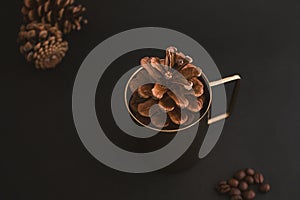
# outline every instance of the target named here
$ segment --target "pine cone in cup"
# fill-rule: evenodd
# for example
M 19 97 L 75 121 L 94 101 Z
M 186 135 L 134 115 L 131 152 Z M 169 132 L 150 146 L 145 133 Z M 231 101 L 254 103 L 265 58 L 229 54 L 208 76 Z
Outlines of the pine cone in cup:
M 148 57 L 142 58 L 140 62 L 143 69 L 135 75 L 129 84 L 132 92 L 134 92 L 130 100 L 130 108 L 138 120 L 141 121 L 139 116 L 146 118 L 150 118 L 153 125 L 158 128 L 172 129 L 171 127 L 182 125 L 191 125 L 196 119 L 197 121 L 196 112 L 199 116 L 199 113 L 203 107 L 205 99 L 204 98 L 204 85 L 199 79 L 202 73 L 201 69 L 192 64 L 192 59 L 177 51 L 176 47 L 169 47 L 166 51 L 166 56 L 164 60 L 156 57 Z M 152 83 L 142 85 L 139 83 L 148 81 Z M 159 105 L 154 108 L 151 107 L 155 105 Z M 168 118 L 165 120 L 164 116 Z
M 87 20 L 82 16 L 86 10 L 85 6 L 79 5 L 74 4 L 74 0 L 24 0 L 24 5 L 21 10 L 24 17 L 24 23 L 26 24 L 32 22 L 36 22 L 47 23 L 60 29 L 65 34 L 69 33 L 74 30 L 81 30 L 82 24 L 86 24 Z
M 20 51 L 25 57 L 28 62 L 33 62 L 36 68 L 47 69 L 56 67 L 56 65 L 60 63 L 65 55 L 68 49 L 68 42 L 62 40 L 62 32 L 56 27 L 49 24 L 37 23 L 33 22 L 26 25 L 22 25 L 18 37 L 18 41 L 20 45 Z

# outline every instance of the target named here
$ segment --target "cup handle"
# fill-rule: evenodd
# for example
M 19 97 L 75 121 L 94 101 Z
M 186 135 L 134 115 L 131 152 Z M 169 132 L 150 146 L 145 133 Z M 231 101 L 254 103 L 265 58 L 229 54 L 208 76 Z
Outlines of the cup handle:
M 211 87 L 217 86 L 223 84 L 230 82 L 235 81 L 235 83 L 231 97 L 231 99 L 227 109 L 227 112 L 224 114 L 219 115 L 215 117 L 210 118 L 208 121 L 208 125 L 212 124 L 219 121 L 227 118 L 231 115 L 234 105 L 236 102 L 236 101 L 240 86 L 240 82 L 241 78 L 239 75 L 234 75 L 229 77 L 228 77 L 215 81 L 209 83 Z

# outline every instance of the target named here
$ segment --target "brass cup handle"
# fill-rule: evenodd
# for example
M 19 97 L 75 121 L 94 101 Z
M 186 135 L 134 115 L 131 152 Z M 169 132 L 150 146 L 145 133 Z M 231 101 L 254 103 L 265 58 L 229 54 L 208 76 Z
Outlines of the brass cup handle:
M 228 106 L 227 111 L 225 114 L 223 114 L 213 117 L 208 120 L 208 123 L 209 125 L 224 119 L 228 118 L 231 114 L 233 110 L 234 104 L 235 106 L 236 101 L 240 86 L 240 82 L 241 78 L 239 75 L 232 75 L 234 76 L 227 77 L 216 81 L 210 82 L 210 86 L 212 87 L 216 86 L 230 82 L 235 81 L 235 83 L 231 97 L 231 99 Z

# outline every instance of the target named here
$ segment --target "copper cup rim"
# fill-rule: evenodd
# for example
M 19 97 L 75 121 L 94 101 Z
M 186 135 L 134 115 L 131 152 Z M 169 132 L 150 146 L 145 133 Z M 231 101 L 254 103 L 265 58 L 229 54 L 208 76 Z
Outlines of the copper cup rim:
M 126 108 L 132 118 L 141 125 L 147 128 L 158 132 L 173 133 L 185 130 L 199 123 L 204 117 L 208 112 L 211 106 L 212 100 L 212 89 L 209 83 L 210 83 L 206 75 L 202 72 L 200 76 L 201 77 L 203 78 L 205 82 L 205 86 L 207 86 L 209 95 L 209 101 L 207 107 L 205 111 L 200 117 L 200 118 L 196 120 L 192 123 L 189 125 L 182 128 L 174 129 L 160 129 L 149 126 L 144 124 L 134 116 L 129 107 L 127 99 L 127 94 L 129 86 L 129 84 L 135 75 L 140 72 L 143 68 L 144 67 L 141 67 L 135 71 L 128 80 L 125 87 L 124 94 L 124 99 Z

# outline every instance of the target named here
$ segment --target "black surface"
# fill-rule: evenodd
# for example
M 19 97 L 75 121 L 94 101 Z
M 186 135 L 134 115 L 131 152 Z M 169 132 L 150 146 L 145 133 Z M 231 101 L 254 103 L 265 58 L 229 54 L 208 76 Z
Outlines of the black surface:
M 251 166 L 261 170 L 272 185 L 272 192 L 256 199 L 272 200 L 297 199 L 300 175 L 299 115 L 300 111 L 299 79 L 300 1 L 241 1 L 235 0 L 221 1 L 129 1 L 82 1 L 88 8 L 89 25 L 82 31 L 68 36 L 71 48 L 61 66 L 52 71 L 39 71 L 27 64 L 19 53 L 15 42 L 21 19 L 19 12 L 20 1 L 2 1 L 1 22 L 1 126 L 0 152 L 1 156 L 0 171 L 0 199 L 10 200 L 61 199 L 176 199 L 210 199 L 215 200 L 227 198 L 215 194 L 213 187 L 218 180 L 228 178 L 235 169 Z M 121 173 L 107 168 L 92 157 L 81 143 L 73 123 L 71 108 L 72 87 L 76 73 L 85 56 L 99 43 L 108 37 L 127 29 L 144 26 L 159 26 L 178 30 L 192 37 L 205 47 L 211 55 L 224 76 L 239 72 L 243 78 L 241 90 L 234 114 L 226 123 L 223 133 L 217 145 L 210 154 L 191 169 L 178 174 L 146 174 L 136 175 Z

